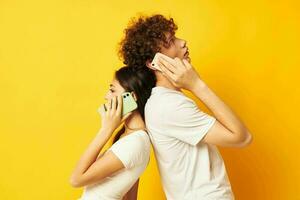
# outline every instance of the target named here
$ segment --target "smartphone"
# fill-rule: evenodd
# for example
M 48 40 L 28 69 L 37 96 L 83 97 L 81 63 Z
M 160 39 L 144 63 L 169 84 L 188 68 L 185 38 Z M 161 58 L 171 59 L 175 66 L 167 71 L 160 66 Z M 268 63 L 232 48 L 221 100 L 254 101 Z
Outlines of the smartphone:
M 130 92 L 124 92 L 122 95 L 123 106 L 122 107 L 122 117 L 128 113 L 136 109 L 137 109 L 138 106 L 136 102 Z M 104 114 L 106 112 L 106 108 L 104 104 L 97 110 L 102 114 Z
M 172 58 L 168 56 L 161 53 L 157 52 L 154 57 L 151 63 L 151 66 L 157 70 L 162 71 L 158 64 L 158 60 L 159 58 L 163 58 L 164 59 L 172 64 L 173 63 L 175 63 L 175 60 Z
M 122 109 L 122 116 L 123 116 L 130 112 L 136 110 L 138 106 L 136 102 L 130 92 L 124 92 L 122 95 L 123 106 Z

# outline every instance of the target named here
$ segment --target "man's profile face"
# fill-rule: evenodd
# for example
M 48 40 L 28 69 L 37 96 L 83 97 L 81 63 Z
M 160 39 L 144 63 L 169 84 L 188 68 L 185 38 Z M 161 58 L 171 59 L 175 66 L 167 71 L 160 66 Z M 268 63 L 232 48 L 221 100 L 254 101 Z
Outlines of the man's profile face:
M 177 57 L 181 59 L 186 59 L 189 63 L 190 61 L 190 60 L 188 48 L 185 40 L 176 37 L 176 36 L 169 33 L 166 33 L 167 43 L 166 45 L 161 45 L 161 49 L 160 52 L 172 58 L 173 58 Z

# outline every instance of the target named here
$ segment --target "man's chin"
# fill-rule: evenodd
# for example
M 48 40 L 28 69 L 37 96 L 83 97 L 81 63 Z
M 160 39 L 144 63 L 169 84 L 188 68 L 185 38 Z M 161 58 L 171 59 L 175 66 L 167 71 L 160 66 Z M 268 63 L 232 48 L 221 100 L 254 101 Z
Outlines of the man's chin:
M 190 55 L 188 54 L 186 55 L 184 55 L 182 59 L 184 59 L 188 61 L 190 64 L 191 60 Z
M 188 58 L 184 58 L 190 63 L 191 62 L 191 58 L 190 57 L 186 57 Z

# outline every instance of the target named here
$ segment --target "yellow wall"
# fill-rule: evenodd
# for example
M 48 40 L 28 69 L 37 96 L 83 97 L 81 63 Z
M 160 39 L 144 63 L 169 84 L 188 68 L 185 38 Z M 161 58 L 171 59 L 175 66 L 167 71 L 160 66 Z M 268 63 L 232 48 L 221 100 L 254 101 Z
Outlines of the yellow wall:
M 299 2 L 290 0 L 266 1 L 213 0 L 197 1 L 111 1 L 107 3 L 87 0 L 71 1 L 52 0 L 44 1 L 1 0 L 0 5 L 0 71 L 1 103 L 0 150 L 1 154 L 0 177 L 0 199 L 18 200 L 49 199 L 57 200 L 76 199 L 83 190 L 70 187 L 68 182 L 71 171 L 81 154 L 95 135 L 100 126 L 100 119 L 96 110 L 101 103 L 115 69 L 122 65 L 116 54 L 117 44 L 122 36 L 122 32 L 130 18 L 140 12 L 148 14 L 159 13 L 173 16 L 179 26 L 178 36 L 185 38 L 188 42 L 193 63 L 202 77 L 224 101 L 230 105 L 246 123 L 254 136 L 254 143 L 247 149 L 221 149 L 237 200 L 291 200 L 300 199 L 299 184 L 299 146 L 300 132 L 298 127 L 300 94 L 299 89 L 299 49 L 300 43 Z M 164 199 L 153 155 L 152 160 L 141 180 L 139 199 L 148 200 L 157 200 Z

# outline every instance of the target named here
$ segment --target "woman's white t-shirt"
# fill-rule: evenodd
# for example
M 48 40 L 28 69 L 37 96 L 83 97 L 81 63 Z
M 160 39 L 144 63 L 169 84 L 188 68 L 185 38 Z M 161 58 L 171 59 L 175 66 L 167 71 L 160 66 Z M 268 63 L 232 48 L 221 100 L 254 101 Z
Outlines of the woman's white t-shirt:
M 212 116 L 200 111 L 198 107 L 193 100 L 185 96 L 182 92 L 158 86 L 153 88 L 151 95 L 146 104 L 145 111 L 145 120 L 147 128 L 154 150 L 164 190 L 168 200 L 232 200 L 234 198 L 228 178 L 223 160 L 216 146 L 201 142 L 202 139 L 213 125 L 216 119 Z
M 147 166 L 149 161 L 150 155 L 150 141 L 147 133 L 143 130 L 139 130 L 121 138 L 110 147 L 107 151 L 112 151 L 121 161 L 125 167 L 123 169 L 104 179 L 99 183 L 86 186 L 80 200 L 121 200 L 123 197 L 130 189 L 138 179 L 143 172 Z

